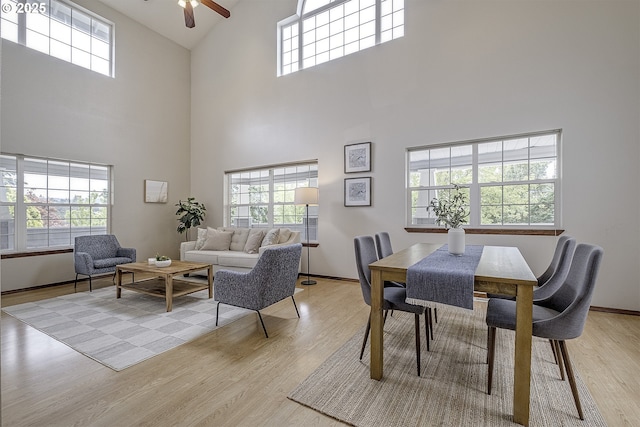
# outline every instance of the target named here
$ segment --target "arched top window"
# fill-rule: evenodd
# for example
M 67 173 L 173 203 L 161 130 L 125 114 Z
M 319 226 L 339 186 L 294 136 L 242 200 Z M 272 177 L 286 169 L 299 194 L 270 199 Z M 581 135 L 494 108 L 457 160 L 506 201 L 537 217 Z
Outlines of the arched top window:
M 284 75 L 328 61 L 404 36 L 404 0 L 299 0 L 296 14 L 278 23 L 278 75 Z
M 314 11 L 328 4 L 337 1 L 335 0 L 299 0 L 299 3 L 302 3 L 302 13 L 303 15 Z

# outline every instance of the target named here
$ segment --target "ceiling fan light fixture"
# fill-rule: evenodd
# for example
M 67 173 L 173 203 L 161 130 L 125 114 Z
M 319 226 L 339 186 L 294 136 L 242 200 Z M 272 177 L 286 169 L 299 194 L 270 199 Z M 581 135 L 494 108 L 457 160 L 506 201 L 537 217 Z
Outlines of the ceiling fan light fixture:
M 185 9 L 187 2 L 190 3 L 193 8 L 194 8 L 200 3 L 196 0 L 178 0 L 178 5 Z

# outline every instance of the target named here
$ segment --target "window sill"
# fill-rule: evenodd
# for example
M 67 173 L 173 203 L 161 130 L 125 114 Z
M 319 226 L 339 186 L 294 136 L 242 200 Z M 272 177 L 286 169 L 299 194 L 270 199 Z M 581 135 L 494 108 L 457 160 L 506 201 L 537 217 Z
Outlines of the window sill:
M 14 252 L 1 254 L 1 259 L 7 259 L 40 256 L 58 254 L 69 253 L 73 253 L 73 248 L 64 248 L 66 249 L 46 250 L 35 251 L 21 252 Z
M 504 235 L 523 235 L 546 236 L 559 236 L 566 230 L 562 229 L 519 229 L 503 228 L 464 228 L 466 234 Z M 405 231 L 412 233 L 447 233 L 447 229 L 443 228 L 437 228 L 433 227 L 427 228 L 409 227 L 405 227 Z

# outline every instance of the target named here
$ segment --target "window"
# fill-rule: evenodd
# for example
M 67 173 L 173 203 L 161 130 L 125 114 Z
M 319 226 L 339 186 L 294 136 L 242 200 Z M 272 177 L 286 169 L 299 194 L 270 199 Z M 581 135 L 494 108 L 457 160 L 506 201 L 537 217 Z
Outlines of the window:
M 112 76 L 112 65 L 113 25 L 105 20 L 80 7 L 62 0 L 3 0 L 2 4 L 1 21 L 1 37 L 49 55 L 108 76 Z
M 110 175 L 111 167 L 107 166 L 6 154 L 1 154 L 0 159 L 0 170 L 2 174 L 2 181 L 0 185 L 0 250 L 4 252 L 66 247 L 72 246 L 76 236 L 94 234 L 106 234 L 108 230 L 111 194 L 110 185 Z
M 255 169 L 229 172 L 225 173 L 226 186 L 225 203 L 225 225 L 230 226 L 260 228 L 272 228 L 276 227 L 287 228 L 301 232 L 301 240 L 306 241 L 306 206 L 294 205 L 294 193 L 296 187 L 318 187 L 318 169 L 317 162 L 307 162 L 307 163 L 280 165 Z M 309 241 L 317 241 L 318 206 L 309 206 Z
M 347 55 L 390 40 L 404 36 L 404 0 L 299 0 L 299 14 L 278 23 L 278 56 L 279 64 L 278 75 L 284 75 Z
M 409 149 L 407 154 L 408 224 L 414 226 L 435 227 L 435 215 L 427 207 L 433 198 L 446 197 L 455 183 L 466 194 L 469 201 L 470 215 L 467 225 L 471 227 L 488 228 L 541 228 L 551 229 L 560 227 L 560 179 L 559 160 L 561 131 L 557 130 L 523 135 L 436 146 Z

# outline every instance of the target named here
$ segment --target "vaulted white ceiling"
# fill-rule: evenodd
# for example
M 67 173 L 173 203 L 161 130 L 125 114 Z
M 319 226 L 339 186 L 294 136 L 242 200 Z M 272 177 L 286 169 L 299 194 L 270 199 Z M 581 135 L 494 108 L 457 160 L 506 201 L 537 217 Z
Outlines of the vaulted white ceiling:
M 202 5 L 197 6 L 194 10 L 196 26 L 190 29 L 185 26 L 183 10 L 178 4 L 176 0 L 100 0 L 100 1 L 145 26 L 187 48 L 191 49 L 211 30 L 214 25 L 224 22 L 224 24 L 231 25 L 234 17 L 232 7 L 240 0 L 214 0 L 221 5 L 231 11 L 231 17 L 226 19 L 207 7 Z

